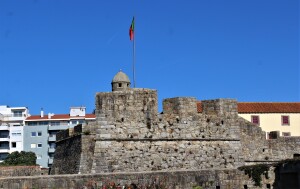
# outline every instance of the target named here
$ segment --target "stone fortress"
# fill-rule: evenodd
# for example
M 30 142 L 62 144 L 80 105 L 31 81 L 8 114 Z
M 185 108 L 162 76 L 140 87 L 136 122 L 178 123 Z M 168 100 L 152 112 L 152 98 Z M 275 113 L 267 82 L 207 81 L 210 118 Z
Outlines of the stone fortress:
M 163 100 L 163 112 L 158 114 L 157 90 L 141 88 L 130 88 L 130 81 L 127 75 L 120 71 L 115 76 L 112 81 L 112 92 L 98 92 L 95 97 L 96 111 L 96 122 L 87 125 L 74 127 L 74 130 L 67 130 L 57 135 L 56 149 L 51 174 L 86 174 L 152 172 L 161 172 L 186 171 L 187 175 L 196 171 L 198 180 L 191 180 L 200 183 L 207 182 L 201 176 L 213 178 L 214 183 L 204 188 L 224 188 L 230 183 L 228 188 L 240 188 L 253 185 L 250 179 L 237 169 L 242 166 L 261 163 L 271 163 L 300 155 L 300 137 L 278 137 L 269 141 L 265 137 L 265 132 L 258 127 L 238 116 L 236 99 L 225 99 L 205 100 L 201 101 L 201 107 L 197 107 L 198 99 L 187 97 L 177 97 Z M 265 180 L 269 187 L 274 180 Z M 203 110 L 199 113 L 199 108 Z

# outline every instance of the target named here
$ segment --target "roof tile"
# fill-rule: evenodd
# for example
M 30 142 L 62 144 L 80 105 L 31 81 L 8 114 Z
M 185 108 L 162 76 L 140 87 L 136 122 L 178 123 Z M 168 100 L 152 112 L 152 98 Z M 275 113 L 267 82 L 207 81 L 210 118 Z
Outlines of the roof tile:
M 300 102 L 238 102 L 238 113 L 300 113 Z M 198 103 L 197 101 L 197 109 L 198 113 L 201 113 L 202 111 L 202 105 L 200 100 Z
M 24 121 L 39 120 L 48 120 L 52 119 L 50 120 L 68 120 L 72 118 L 76 118 L 76 116 L 72 116 L 72 117 L 68 114 L 56 114 L 50 117 L 52 118 L 49 119 L 47 114 L 42 117 L 39 115 L 33 115 L 29 117 L 26 117 L 28 118 Z M 91 119 L 96 118 L 95 114 L 87 114 L 86 113 L 85 118 Z

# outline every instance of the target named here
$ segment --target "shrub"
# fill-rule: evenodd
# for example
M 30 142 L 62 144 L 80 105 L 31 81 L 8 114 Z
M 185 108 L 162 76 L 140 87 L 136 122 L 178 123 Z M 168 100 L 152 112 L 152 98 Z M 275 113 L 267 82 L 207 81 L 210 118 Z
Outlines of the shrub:
M 37 160 L 35 153 L 31 152 L 27 152 L 23 151 L 19 152 L 17 151 L 12 153 L 7 156 L 3 163 L 0 164 L 1 165 L 14 165 L 12 166 L 19 165 L 36 165 L 36 158 Z

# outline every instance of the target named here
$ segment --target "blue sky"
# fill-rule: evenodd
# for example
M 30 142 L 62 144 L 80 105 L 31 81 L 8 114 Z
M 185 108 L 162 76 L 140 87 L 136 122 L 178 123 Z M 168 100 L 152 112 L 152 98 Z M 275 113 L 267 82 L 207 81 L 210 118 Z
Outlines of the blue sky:
M 27 106 L 32 114 L 38 114 L 42 106 L 46 113 L 68 113 L 70 106 L 86 106 L 89 113 L 93 111 L 95 93 L 111 91 L 111 79 L 121 69 L 132 79 L 132 43 L 129 39 L 128 31 L 133 15 L 135 15 L 136 63 L 136 87 L 158 89 L 160 112 L 162 99 L 181 96 L 195 97 L 199 99 L 232 98 L 245 102 L 291 102 L 300 101 L 299 34 L 299 0 L 293 0 L 152 0 L 5 0 L 0 0 L 0 71 L 1 75 L 0 104 L 12 106 Z

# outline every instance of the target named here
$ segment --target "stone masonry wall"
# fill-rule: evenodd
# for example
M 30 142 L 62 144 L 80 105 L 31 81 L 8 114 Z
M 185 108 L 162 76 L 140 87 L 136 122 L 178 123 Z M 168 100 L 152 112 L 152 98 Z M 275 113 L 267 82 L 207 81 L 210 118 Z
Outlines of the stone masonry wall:
M 77 134 L 79 135 L 74 135 L 69 137 L 65 139 L 59 140 L 56 141 L 56 150 L 54 156 L 54 160 L 51 169 L 50 174 L 77 174 L 79 171 L 81 156 L 82 149 L 81 147 L 82 143 L 82 139 L 81 134 Z
M 40 167 L 41 166 L 1 166 L 0 169 L 0 178 L 3 177 L 8 177 L 25 176 L 32 176 L 41 175 L 43 172 Z
M 292 159 L 294 154 L 300 154 L 300 137 L 279 137 L 275 139 L 266 139 L 266 135 L 264 131 L 258 126 L 246 121 L 242 118 L 239 118 L 240 122 L 241 122 L 240 126 L 241 130 L 241 139 L 243 154 L 246 164 L 261 163 L 271 163 L 285 159 Z
M 110 124 L 126 122 L 133 122 L 138 123 L 151 124 L 152 122 L 156 122 L 158 109 L 157 102 L 157 94 L 156 90 L 146 89 L 129 89 L 131 90 L 109 92 L 97 93 L 96 96 L 96 114 L 105 114 L 107 120 Z
M 137 170 L 144 171 L 158 170 L 203 169 L 219 167 L 230 168 L 243 166 L 243 159 L 241 151 L 239 123 L 237 120 L 236 101 L 232 100 L 222 99 L 212 103 L 209 101 L 202 103 L 210 107 L 214 107 L 213 111 L 203 114 L 197 114 L 196 98 L 179 98 L 165 99 L 163 104 L 164 110 L 163 114 L 157 116 L 157 98 L 156 91 L 147 89 L 135 89 L 108 93 L 97 93 L 96 99 L 97 115 L 97 119 L 94 158 L 92 173 L 109 172 L 133 171 Z M 222 107 L 222 114 L 216 114 L 220 109 Z
M 293 155 L 298 155 L 299 157 L 300 151 L 300 137 L 280 137 L 276 139 L 272 139 L 268 140 L 268 145 L 271 150 L 272 148 L 272 157 L 274 160 L 291 159 L 295 156 Z
M 83 173 L 90 172 L 92 167 L 95 145 L 95 132 L 91 129 L 96 127 L 93 122 L 88 125 L 83 125 L 85 126 L 79 125 L 74 127 L 74 129 L 69 129 L 61 131 L 57 134 L 56 149 L 53 162 L 52 167 L 50 174 L 75 174 L 83 172 Z
M 196 106 L 197 101 L 195 98 L 183 97 L 175 97 L 177 98 L 172 98 L 164 99 L 163 104 L 163 111 L 164 115 L 172 116 L 185 117 L 191 116 L 196 114 L 197 112 L 197 104 Z
M 200 186 L 206 189 L 214 189 L 219 188 L 223 189 L 244 188 L 246 186 L 250 189 L 267 189 L 267 184 L 272 185 L 274 178 L 273 174 L 270 174 L 270 179 L 263 178 L 262 187 L 255 187 L 253 181 L 246 175 L 242 172 L 235 169 L 209 169 L 211 170 L 183 171 L 174 171 L 138 172 L 124 173 L 102 174 L 60 175 L 39 176 L 31 177 L 20 177 L 0 178 L 0 189 L 18 189 L 33 188 L 54 189 L 52 188 L 61 189 L 82 189 L 109 188 L 113 186 L 118 186 L 118 188 L 139 188 L 143 189 L 150 188 L 173 189 L 192 189 L 193 187 Z
M 155 90 L 145 89 L 128 89 L 124 91 L 116 91 L 109 93 L 96 93 L 96 113 L 97 119 L 96 123 L 83 126 L 82 132 L 90 135 L 81 135 L 80 140 L 66 139 L 62 146 L 62 150 L 57 150 L 56 153 L 62 153 L 74 151 L 75 157 L 81 160 L 76 160 L 76 169 L 69 169 L 61 170 L 60 166 L 67 166 L 65 156 L 55 155 L 54 166 L 56 174 L 77 173 L 85 174 L 94 173 L 147 171 L 201 170 L 227 168 L 235 169 L 244 165 L 262 163 L 272 163 L 287 158 L 291 158 L 295 154 L 299 154 L 299 138 L 265 140 L 265 133 L 261 129 L 242 118 L 238 117 L 237 108 L 237 101 L 233 99 L 219 99 L 202 101 L 202 113 L 197 113 L 196 98 L 180 97 L 163 100 L 164 111 L 159 115 L 157 111 L 157 95 Z M 75 140 L 74 144 L 69 149 L 63 150 L 68 147 L 68 140 Z M 78 147 L 81 151 L 81 155 L 78 154 Z M 59 161 L 55 160 L 57 156 Z
M 228 117 L 233 118 L 237 118 L 238 116 L 237 105 L 237 101 L 234 99 L 216 99 L 214 100 L 206 100 L 202 101 L 202 106 L 203 114 L 207 114 L 209 115 L 214 114 L 218 116 L 218 117 L 222 117 L 226 118 Z
M 237 141 L 210 141 L 206 140 L 200 141 L 198 140 L 194 141 L 190 140 L 174 141 L 145 141 L 96 141 L 96 149 L 95 153 L 99 153 L 102 154 L 102 159 L 95 158 L 99 160 L 98 165 L 105 165 L 102 163 L 107 163 L 107 168 L 99 166 L 95 167 L 95 173 L 100 172 L 119 172 L 126 171 L 130 172 L 134 171 L 146 171 L 169 170 L 189 170 L 229 168 L 235 168 L 241 166 L 241 160 L 242 156 L 239 156 L 239 145 Z

